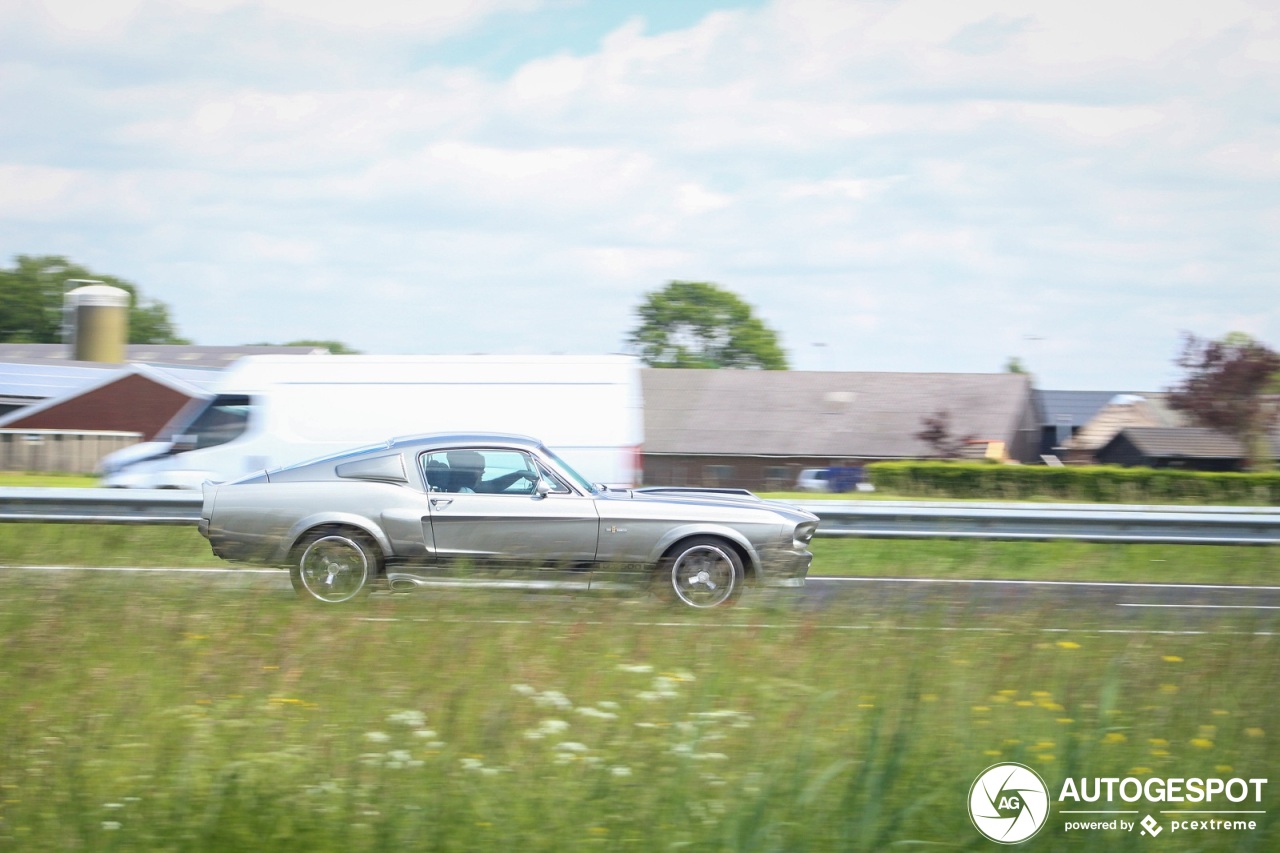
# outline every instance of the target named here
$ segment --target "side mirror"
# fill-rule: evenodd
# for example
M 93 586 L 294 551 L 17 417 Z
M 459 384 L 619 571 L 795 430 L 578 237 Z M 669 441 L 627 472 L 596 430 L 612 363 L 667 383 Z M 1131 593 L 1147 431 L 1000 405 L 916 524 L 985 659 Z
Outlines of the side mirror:
M 552 485 L 544 479 L 539 479 L 534 485 L 533 496 L 537 499 L 542 499 L 552 492 Z

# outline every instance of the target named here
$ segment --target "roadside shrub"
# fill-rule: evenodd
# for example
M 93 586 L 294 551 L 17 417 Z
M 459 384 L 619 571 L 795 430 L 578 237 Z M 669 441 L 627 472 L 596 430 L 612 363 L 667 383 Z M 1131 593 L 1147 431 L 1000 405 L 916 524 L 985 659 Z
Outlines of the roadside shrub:
M 1174 469 L 1129 468 L 1114 466 L 1077 466 L 1057 467 L 938 461 L 898 461 L 867 464 L 866 475 L 878 491 L 909 497 L 1002 500 L 1057 500 L 1106 503 L 1280 505 L 1280 473 L 1203 472 Z

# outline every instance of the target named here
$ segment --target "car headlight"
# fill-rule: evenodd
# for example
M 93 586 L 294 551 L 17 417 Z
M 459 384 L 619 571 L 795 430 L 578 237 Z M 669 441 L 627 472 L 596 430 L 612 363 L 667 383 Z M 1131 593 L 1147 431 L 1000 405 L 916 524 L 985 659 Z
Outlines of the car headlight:
M 796 526 L 793 535 L 793 539 L 797 547 L 802 548 L 807 547 L 817 531 L 818 522 L 805 522 Z

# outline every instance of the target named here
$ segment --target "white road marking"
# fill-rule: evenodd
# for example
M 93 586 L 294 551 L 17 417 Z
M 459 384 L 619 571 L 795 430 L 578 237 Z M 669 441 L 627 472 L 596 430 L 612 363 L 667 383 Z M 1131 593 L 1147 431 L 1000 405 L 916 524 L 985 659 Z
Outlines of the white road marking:
M 891 578 L 875 577 L 811 576 L 809 580 L 820 581 L 921 584 L 992 584 L 1025 586 L 1149 588 L 1154 589 L 1272 591 L 1280 590 L 1280 586 L 1264 586 L 1196 584 L 974 579 Z M 19 570 L 234 575 L 254 574 L 286 576 L 286 571 L 277 568 L 169 567 L 8 566 L 0 569 Z M 1258 636 L 1263 637 L 1280 636 L 1280 631 L 1217 631 L 1126 628 L 1045 628 L 1034 629 L 1042 633 L 1058 634 L 1203 636 L 1212 635 Z M 996 627 L 902 626 L 875 624 L 848 624 L 844 625 L 810 625 L 818 630 L 965 633 L 1013 633 L 1012 629 Z M 486 624 L 536 624 L 559 625 L 583 624 L 581 621 L 490 619 L 436 619 L 421 617 L 357 617 L 363 621 L 383 621 L 444 622 Z M 1280 606 L 1264 605 L 1214 605 L 1117 603 L 1123 607 L 1280 610 Z M 642 627 L 673 628 L 712 628 L 703 620 L 686 622 L 658 621 L 637 621 L 630 624 Z M 796 623 L 753 623 L 718 623 L 712 627 L 748 630 L 794 628 Z M 584 624 L 606 624 L 602 622 L 588 622 Z
M 1252 610 L 1280 610 L 1280 606 L 1270 605 L 1230 605 L 1208 604 L 1181 604 L 1175 603 L 1171 604 L 1153 603 L 1117 603 L 1116 606 L 1123 607 L 1148 608 L 1176 608 L 1199 609 L 1229 609 Z
M 1280 590 L 1280 586 L 1224 585 L 1183 583 L 1115 582 L 973 579 L 856 577 L 840 576 L 810 576 L 808 580 L 821 581 L 843 581 L 932 584 L 997 584 L 1002 585 L 1106 587 L 1134 588 L 1230 590 L 1256 590 L 1275 591 Z
M 96 567 L 74 566 L 8 566 L 0 568 L 11 570 L 52 571 L 80 571 L 103 572 L 219 574 L 284 574 L 283 570 L 268 568 L 230 568 L 208 567 Z
M 895 577 L 811 576 L 807 580 L 826 582 L 853 582 L 919 584 L 973 584 L 1031 586 L 1088 587 L 1148 589 L 1206 590 L 1280 591 L 1280 586 L 1174 583 L 1064 581 L 1001 579 L 899 578 Z M 276 568 L 176 567 L 95 567 L 73 566 L 39 566 L 25 565 L 0 568 L 24 570 L 128 572 L 149 573 L 267 574 L 285 574 L 285 570 Z

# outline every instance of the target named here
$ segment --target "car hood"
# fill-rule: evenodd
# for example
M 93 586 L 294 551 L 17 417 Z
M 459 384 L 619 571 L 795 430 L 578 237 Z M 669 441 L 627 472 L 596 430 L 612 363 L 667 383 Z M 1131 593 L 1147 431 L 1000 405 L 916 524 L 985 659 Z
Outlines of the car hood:
M 605 491 L 598 496 L 612 500 L 628 500 L 671 504 L 765 509 L 784 512 L 817 520 L 817 516 L 793 505 L 780 501 L 766 500 L 745 489 L 714 489 L 690 487 L 645 487 L 641 488 Z
M 108 474 L 113 473 L 132 464 L 154 458 L 161 458 L 168 455 L 172 446 L 169 442 L 159 441 L 149 441 L 127 446 L 106 455 L 99 464 L 99 473 Z

